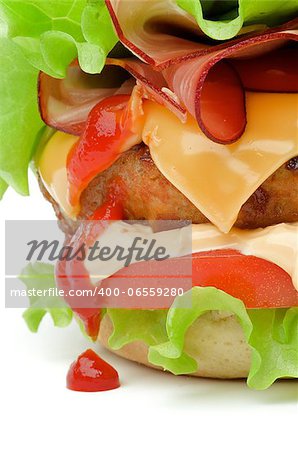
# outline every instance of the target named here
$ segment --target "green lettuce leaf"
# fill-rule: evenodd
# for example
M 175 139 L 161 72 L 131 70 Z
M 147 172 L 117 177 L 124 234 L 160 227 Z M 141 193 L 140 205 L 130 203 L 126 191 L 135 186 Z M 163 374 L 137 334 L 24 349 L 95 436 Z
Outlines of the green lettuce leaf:
M 106 57 L 117 41 L 104 0 L 4 0 L 0 0 L 0 104 L 0 199 L 9 184 L 21 195 L 28 195 L 28 167 L 38 140 L 38 133 L 43 124 L 39 116 L 37 100 L 37 81 L 38 71 L 41 70 L 54 77 L 63 78 L 70 62 L 77 57 L 83 70 L 89 73 L 100 73 L 104 65 Z
M 0 177 L 0 201 L 3 197 L 3 196 L 5 193 L 8 187 L 7 183 L 3 180 Z
M 248 386 L 255 389 L 266 389 L 277 379 L 283 377 L 298 377 L 298 308 L 246 310 L 243 302 L 215 288 L 202 288 L 196 287 L 191 290 L 192 300 L 192 308 L 182 308 L 185 297 L 177 298 L 171 308 L 167 311 L 145 311 L 108 309 L 107 312 L 113 324 L 114 330 L 109 340 L 109 345 L 114 349 L 118 349 L 128 343 L 141 340 L 149 346 L 148 361 L 175 374 L 189 374 L 195 372 L 198 367 L 197 361 L 185 352 L 184 347 L 185 336 L 189 328 L 199 317 L 210 311 L 226 311 L 235 315 L 242 327 L 245 339 L 252 350 L 252 360 L 248 380 Z
M 26 58 L 34 67 L 47 73 L 52 76 L 60 78 L 65 76 L 67 67 L 71 61 L 77 57 L 83 70 L 89 73 L 99 73 L 103 68 L 107 54 L 113 47 L 117 41 L 105 4 L 104 0 L 20 0 L 0 0 L 0 18 L 6 24 L 8 36 L 21 47 Z
M 109 315 L 112 319 L 114 326 L 114 331 L 109 339 L 109 343 L 113 349 L 118 349 L 126 344 L 135 341 L 142 334 L 142 341 L 149 345 L 149 346 L 154 345 L 166 339 L 167 336 L 165 324 L 166 324 L 167 311 L 163 310 L 134 310 L 134 314 L 131 314 L 131 310 L 125 309 L 109 309 Z
M 287 310 L 269 309 L 249 311 L 249 315 L 253 325 L 253 329 L 249 341 L 253 353 L 251 369 L 248 379 L 248 385 L 260 389 L 265 389 L 273 383 L 277 379 L 281 377 L 298 377 L 298 308 L 292 308 Z
M 0 52 L 1 56 L 0 75 L 0 176 L 4 182 L 11 186 L 18 192 L 24 195 L 28 194 L 28 180 L 27 175 L 29 162 L 32 156 L 32 150 L 37 132 L 42 127 L 42 122 L 39 116 L 37 104 L 37 92 L 36 88 L 37 78 L 37 70 L 30 65 L 23 56 L 21 51 L 13 42 L 3 36 L 0 40 Z
M 176 0 L 179 6 L 194 16 L 199 26 L 203 32 L 211 38 L 217 40 L 224 40 L 233 38 L 240 32 L 243 26 L 251 26 L 256 29 L 262 25 L 271 26 L 280 24 L 295 17 L 298 12 L 298 0 L 276 0 L 272 1 L 264 0 L 253 0 L 223 1 L 219 0 L 215 1 L 205 0 Z
M 72 310 L 68 307 L 60 296 L 50 296 L 52 295 L 38 296 L 37 294 L 29 297 L 30 301 L 30 306 L 23 314 L 24 319 L 30 331 L 37 332 L 40 324 L 44 316 L 49 313 L 55 326 L 60 327 L 66 327 L 71 323 L 73 316 Z M 54 272 L 54 266 L 50 264 L 38 263 L 29 264 L 22 272 L 19 278 L 24 284 L 27 290 L 46 290 L 56 287 Z
M 0 52 L 1 58 L 0 73 L 0 177 L 2 180 L 2 185 L 1 192 L 4 187 L 3 181 L 14 188 L 17 192 L 24 195 L 28 194 L 28 177 L 27 179 L 28 165 L 32 156 L 32 150 L 36 136 L 43 123 L 42 122 L 39 115 L 37 101 L 37 70 L 32 67 L 26 60 L 18 46 L 8 39 L 4 37 L 0 38 Z
M 118 41 L 118 37 L 116 36 L 108 10 L 105 6 L 104 0 L 93 0 L 88 2 L 84 10 L 81 23 L 83 35 L 87 42 L 91 45 L 97 46 L 103 55 L 103 59 L 105 60 L 106 55 L 111 51 Z

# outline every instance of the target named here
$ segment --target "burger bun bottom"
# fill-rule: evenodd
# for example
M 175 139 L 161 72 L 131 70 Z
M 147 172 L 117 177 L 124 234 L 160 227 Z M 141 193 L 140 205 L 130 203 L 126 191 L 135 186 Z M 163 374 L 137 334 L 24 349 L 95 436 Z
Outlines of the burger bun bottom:
M 200 377 L 228 379 L 243 378 L 247 378 L 251 362 L 251 350 L 245 340 L 244 334 L 241 326 L 234 315 L 222 312 L 209 312 L 197 319 L 189 329 L 186 335 L 185 344 L 185 351 L 198 362 L 198 371 L 189 375 Z M 162 368 L 150 364 L 147 357 L 148 351 L 148 346 L 141 341 L 138 341 L 127 344 L 118 350 L 114 350 L 109 347 L 108 340 L 113 331 L 113 325 L 107 313 L 101 323 L 99 339 L 104 346 L 116 354 L 128 359 L 156 369 L 164 370 Z

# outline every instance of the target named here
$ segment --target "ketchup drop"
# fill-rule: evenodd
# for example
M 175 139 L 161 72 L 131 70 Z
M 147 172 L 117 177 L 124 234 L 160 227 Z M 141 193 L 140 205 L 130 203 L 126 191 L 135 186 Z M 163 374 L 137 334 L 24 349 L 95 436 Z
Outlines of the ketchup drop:
M 109 364 L 98 356 L 92 349 L 88 349 L 79 356 L 71 365 L 67 374 L 67 388 L 74 391 L 91 392 L 105 391 L 115 389 L 120 387 L 119 376 L 117 371 Z

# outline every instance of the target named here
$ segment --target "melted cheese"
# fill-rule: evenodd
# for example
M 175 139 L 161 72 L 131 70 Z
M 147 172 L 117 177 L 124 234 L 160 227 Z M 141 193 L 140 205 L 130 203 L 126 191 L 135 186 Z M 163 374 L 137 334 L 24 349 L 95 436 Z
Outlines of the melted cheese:
M 223 232 L 228 232 L 235 222 L 242 206 L 260 185 L 284 163 L 298 154 L 297 137 L 298 98 L 296 94 L 281 94 L 247 93 L 247 127 L 245 133 L 236 143 L 229 145 L 223 145 L 212 142 L 202 132 L 193 118 L 189 117 L 186 124 L 182 124 L 175 115 L 158 104 L 147 101 L 144 106 L 146 119 L 143 134 L 143 141 L 149 146 L 151 155 L 157 167 L 168 180 L 194 204 L 205 216 Z
M 68 186 L 66 164 L 68 154 L 74 144 L 78 141 L 78 137 L 63 133 L 64 132 L 56 132 L 47 143 L 42 153 L 38 162 L 38 170 L 44 185 L 50 194 L 59 205 L 65 215 L 74 219 L 78 212 L 78 208 L 72 207 L 68 200 Z

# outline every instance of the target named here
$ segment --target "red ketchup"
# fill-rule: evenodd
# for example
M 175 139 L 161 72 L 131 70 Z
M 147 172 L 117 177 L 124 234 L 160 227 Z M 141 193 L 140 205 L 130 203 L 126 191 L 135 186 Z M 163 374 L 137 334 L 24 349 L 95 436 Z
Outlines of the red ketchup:
M 77 360 L 72 363 L 67 374 L 67 388 L 74 391 L 91 392 L 95 392 L 111 390 L 120 387 L 119 377 L 117 372 L 113 367 L 98 356 L 92 349 L 88 349 L 77 358 Z
M 121 123 L 121 117 L 125 114 L 130 97 L 129 95 L 117 95 L 107 98 L 98 103 L 89 114 L 84 131 L 81 136 L 79 142 L 73 148 L 68 156 L 67 165 L 68 180 L 70 185 L 69 196 L 71 204 L 77 204 L 81 194 L 93 178 L 111 165 L 119 156 L 121 152 L 121 144 L 124 138 Z
M 56 278 L 58 287 L 64 290 L 65 294 L 65 300 L 82 321 L 84 325 L 86 333 L 95 341 L 97 337 L 99 330 L 101 318 L 101 309 L 98 305 L 98 301 L 94 297 L 94 305 L 91 304 L 91 298 L 88 299 L 89 303 L 85 308 L 83 305 L 78 306 L 78 301 L 80 304 L 83 298 L 77 298 L 69 295 L 70 290 L 83 289 L 89 290 L 95 289 L 90 280 L 89 275 L 82 261 L 76 260 L 69 261 L 65 260 L 58 261 L 56 268 Z M 91 225 L 90 229 L 86 230 L 86 225 L 79 227 L 76 233 L 68 244 L 73 246 L 75 252 L 83 242 L 93 244 L 92 240 L 97 236 L 104 227 L 104 221 L 119 220 L 123 219 L 122 193 L 120 180 L 115 179 L 115 185 L 111 185 L 106 200 L 92 215 L 88 220 L 95 221 Z M 96 221 L 99 221 L 97 225 Z
M 106 200 L 101 206 L 97 208 L 94 212 L 89 218 L 89 220 L 98 221 L 106 221 L 119 220 L 123 219 L 124 215 L 123 206 L 123 193 L 124 195 L 122 184 L 123 184 L 120 177 L 118 177 L 113 180 L 113 184 L 110 185 Z
M 113 164 L 125 150 L 138 144 L 142 141 L 141 135 L 143 127 L 144 115 L 140 113 L 142 102 L 142 97 L 139 91 L 136 89 L 132 95 L 117 95 L 106 98 L 99 102 L 92 110 L 89 114 L 84 130 L 77 144 L 74 145 L 67 158 L 67 170 L 69 185 L 69 200 L 72 205 L 77 205 L 83 191 L 94 178 Z

